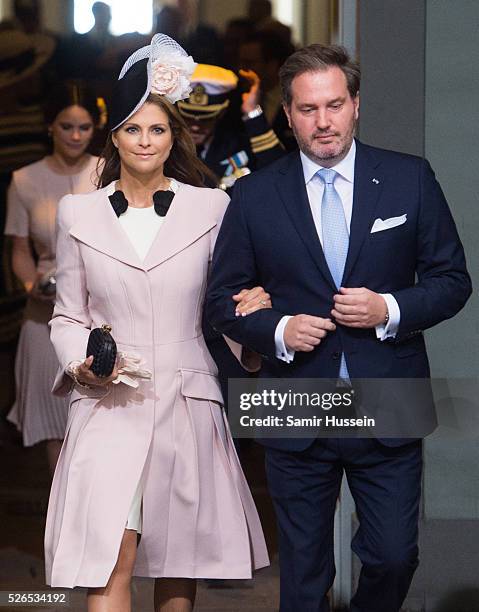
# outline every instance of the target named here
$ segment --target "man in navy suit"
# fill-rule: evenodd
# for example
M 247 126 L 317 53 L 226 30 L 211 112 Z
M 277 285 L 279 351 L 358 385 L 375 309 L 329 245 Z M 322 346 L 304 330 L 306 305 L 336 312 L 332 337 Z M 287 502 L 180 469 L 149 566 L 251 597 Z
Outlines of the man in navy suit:
M 284 107 L 300 150 L 238 182 L 217 240 L 207 298 L 207 315 L 215 328 L 264 356 L 261 377 L 322 378 L 346 381 L 357 379 L 427 379 L 430 373 L 422 331 L 458 313 L 472 292 L 463 249 L 446 201 L 427 160 L 371 147 L 353 139 L 359 111 L 360 70 L 342 48 L 312 45 L 295 52 L 280 69 Z M 282 612 L 329 612 L 327 594 L 334 580 L 333 519 L 342 477 L 345 472 L 355 502 L 359 526 L 351 546 L 363 563 L 358 588 L 351 602 L 351 612 L 398 612 L 404 600 L 418 562 L 418 526 L 422 457 L 421 439 L 399 435 L 395 438 L 266 439 L 266 471 L 278 522 Z M 237 316 L 231 296 L 243 287 L 261 285 L 271 294 L 273 309 L 263 309 L 246 317 Z M 426 393 L 414 407 L 414 421 L 433 424 L 420 428 L 423 435 L 434 427 L 432 396 Z M 405 406 L 392 399 L 382 407 L 399 420 L 411 417 Z

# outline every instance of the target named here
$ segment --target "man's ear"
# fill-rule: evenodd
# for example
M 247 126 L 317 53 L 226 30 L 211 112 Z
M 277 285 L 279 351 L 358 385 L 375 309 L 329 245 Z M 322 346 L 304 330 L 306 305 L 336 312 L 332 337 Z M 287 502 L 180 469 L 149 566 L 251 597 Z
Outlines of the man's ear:
M 286 115 L 288 122 L 289 127 L 292 128 L 291 121 L 290 110 L 291 110 L 290 106 L 288 107 L 286 103 L 283 103 L 283 109 Z
M 353 102 L 355 109 L 355 120 L 358 120 L 359 115 L 360 99 L 359 90 L 358 92 L 353 100 Z

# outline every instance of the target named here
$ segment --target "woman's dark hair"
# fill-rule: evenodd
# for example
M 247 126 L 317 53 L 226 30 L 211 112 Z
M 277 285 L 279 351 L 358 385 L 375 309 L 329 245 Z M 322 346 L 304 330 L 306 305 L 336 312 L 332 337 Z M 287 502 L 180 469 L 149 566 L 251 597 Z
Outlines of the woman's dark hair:
M 182 182 L 199 187 L 216 187 L 219 180 L 197 156 L 196 149 L 186 124 L 176 107 L 160 95 L 150 94 L 145 102 L 154 104 L 164 111 L 167 116 L 173 137 L 173 145 L 169 156 L 164 165 L 164 175 Z M 117 148 L 113 145 L 112 133 L 109 133 L 106 144 L 98 163 L 97 171 L 99 175 L 98 188 L 101 188 L 120 178 L 121 162 Z
M 58 84 L 52 89 L 48 97 L 44 110 L 46 124 L 51 125 L 55 120 L 59 113 L 65 109 L 75 105 L 79 106 L 87 110 L 91 117 L 95 126 L 98 126 L 100 119 L 100 110 L 97 102 L 97 98 L 89 88 L 82 81 L 67 81 Z

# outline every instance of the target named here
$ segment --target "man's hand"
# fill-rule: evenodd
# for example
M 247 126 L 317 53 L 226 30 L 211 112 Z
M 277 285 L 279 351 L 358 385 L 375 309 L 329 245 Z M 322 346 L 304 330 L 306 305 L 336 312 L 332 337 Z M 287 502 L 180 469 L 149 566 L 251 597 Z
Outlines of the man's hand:
M 334 323 L 329 319 L 303 314 L 292 317 L 287 323 L 284 330 L 284 341 L 288 349 L 296 351 L 311 352 L 326 337 L 327 333 L 336 329 Z
M 253 111 L 259 103 L 260 95 L 260 78 L 254 71 L 241 69 L 238 73 L 247 80 L 250 85 L 249 91 L 242 94 L 242 105 L 241 110 L 243 114 Z
M 382 296 L 364 287 L 358 288 L 346 288 L 340 287 L 340 293 L 334 296 L 334 307 L 331 312 L 332 316 L 338 324 L 349 327 L 360 328 L 373 328 L 385 322 L 388 311 L 386 302 Z
M 272 308 L 270 294 L 265 291 L 262 286 L 257 286 L 251 289 L 242 289 L 239 293 L 232 296 L 232 299 L 237 303 L 235 311 L 236 316 L 245 316 L 261 309 L 268 308 Z

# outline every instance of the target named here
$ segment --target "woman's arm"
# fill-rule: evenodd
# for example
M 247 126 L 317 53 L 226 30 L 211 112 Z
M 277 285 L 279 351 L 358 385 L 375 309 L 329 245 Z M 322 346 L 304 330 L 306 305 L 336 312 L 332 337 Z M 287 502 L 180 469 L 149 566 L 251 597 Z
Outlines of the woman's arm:
M 31 291 L 36 281 L 37 273 L 29 238 L 28 237 L 12 236 L 12 268 L 15 275 L 22 283 L 27 292 Z
M 72 201 L 73 196 L 66 196 L 59 201 L 57 217 L 57 244 L 56 251 L 57 265 L 56 278 L 57 288 L 55 308 L 50 322 L 51 334 L 51 340 L 56 352 L 60 365 L 53 389 L 55 395 L 65 395 L 71 390 L 73 382 L 66 372 L 68 365 L 75 361 L 81 361 L 85 358 L 88 339 L 92 323 L 88 306 L 88 294 L 84 266 L 78 242 L 68 233 L 75 219 L 74 213 L 75 205 Z
M 30 221 L 28 205 L 24 196 L 24 191 L 28 186 L 22 178 L 24 175 L 22 170 L 14 173 L 8 189 L 7 198 L 7 211 L 5 227 L 5 234 L 11 237 L 12 250 L 11 251 L 12 269 L 15 275 L 20 280 L 28 294 L 36 284 L 37 274 L 36 266 L 30 241 Z

